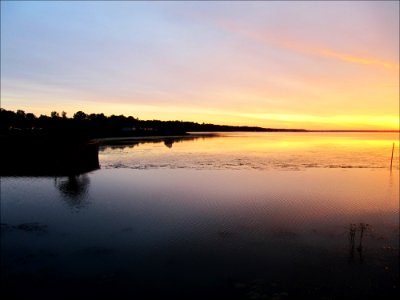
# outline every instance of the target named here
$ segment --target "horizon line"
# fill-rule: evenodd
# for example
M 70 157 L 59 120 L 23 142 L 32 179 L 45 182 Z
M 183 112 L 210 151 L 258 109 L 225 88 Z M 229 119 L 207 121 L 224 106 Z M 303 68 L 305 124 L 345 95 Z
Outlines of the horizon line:
M 122 116 L 126 118 L 132 117 L 140 121 L 152 121 L 169 122 L 196 123 L 200 125 L 209 125 L 225 127 L 248 128 L 258 128 L 262 130 L 271 131 L 302 132 L 367 132 L 379 132 L 383 133 L 385 132 L 389 133 L 390 132 L 394 133 L 399 132 L 400 134 L 400 122 L 399 125 L 399 129 L 317 129 L 295 128 L 285 128 L 269 127 L 265 127 L 257 125 L 231 125 L 223 124 L 207 123 L 199 121 L 170 120 L 150 119 L 145 120 L 130 115 L 126 116 L 123 114 L 117 115 L 115 114 L 107 115 L 103 113 L 86 113 L 81 110 L 76 111 L 79 112 L 83 112 L 88 116 L 92 114 L 102 114 L 108 118 L 112 116 Z M 31 113 L 24 110 L 26 109 L 8 110 L 1 106 L 1 110 L 10 111 L 15 113 L 19 110 L 23 110 L 25 114 Z M 46 114 L 40 114 L 40 116 L 37 116 L 34 114 L 37 119 L 41 116 L 52 117 Z M 65 117 L 68 119 L 73 119 L 73 115 L 72 117 Z M 253 129 L 249 131 L 254 131 Z M 61 116 L 58 117 L 62 118 Z

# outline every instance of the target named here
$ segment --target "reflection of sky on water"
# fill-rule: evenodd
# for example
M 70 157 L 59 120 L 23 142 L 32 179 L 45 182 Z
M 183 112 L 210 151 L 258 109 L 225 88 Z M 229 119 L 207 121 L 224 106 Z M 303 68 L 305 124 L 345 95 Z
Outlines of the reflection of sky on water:
M 29 280 L 36 276 L 58 288 L 64 288 L 64 281 L 73 286 L 74 280 L 90 281 L 102 286 L 106 283 L 115 289 L 124 291 L 152 286 L 165 293 L 176 291 L 182 285 L 190 291 L 209 291 L 217 286 L 235 293 L 247 293 L 255 280 L 264 294 L 273 297 L 274 293 L 291 293 L 304 291 L 304 285 L 323 290 L 322 295 L 391 293 L 393 284 L 398 280 L 399 188 L 399 173 L 397 169 L 390 173 L 387 168 L 303 168 L 299 171 L 283 168 L 234 169 L 209 166 L 198 170 L 189 165 L 188 152 L 195 159 L 202 160 L 201 152 L 222 158 L 224 151 L 233 157 L 245 148 L 246 141 L 256 142 L 253 137 L 229 137 L 231 142 L 222 142 L 217 138 L 178 143 L 169 149 L 162 143 L 142 144 L 132 150 L 124 147 L 120 153 L 111 148 L 101 153 L 101 162 L 106 168 L 73 178 L 2 177 L 1 202 L 2 242 L 2 268 L 10 278 L 9 286 L 13 288 L 14 280 L 23 274 Z M 131 155 L 158 165 L 158 160 L 166 150 L 186 167 L 181 169 L 155 167 L 145 170 L 132 169 Z M 369 148 L 362 144 L 357 148 L 352 138 L 350 149 L 355 153 L 377 151 L 367 162 L 382 154 L 387 140 L 375 143 Z M 325 149 L 326 154 L 317 151 L 319 156 L 334 157 L 330 147 L 311 142 L 304 146 L 304 157 L 311 158 L 307 152 Z M 282 136 L 277 136 L 272 157 L 282 152 Z M 262 156 L 264 145 L 247 152 L 252 157 Z M 360 224 L 368 224 L 360 249 Z M 130 167 L 124 168 L 111 168 L 117 159 Z M 354 228 L 354 242 L 350 239 Z M 237 286 L 247 286 L 243 291 Z M 289 146 L 287 152 L 294 152 Z
M 392 143 L 398 141 L 398 135 L 394 133 L 223 133 L 224 137 L 220 138 L 193 139 L 174 144 L 173 152 L 158 141 L 147 141 L 127 143 L 118 147 L 104 147 L 100 153 L 100 160 L 103 168 L 123 168 L 146 169 L 171 168 L 216 169 L 278 169 L 301 170 L 307 168 L 388 168 L 390 164 L 390 159 Z M 395 150 L 394 165 L 395 170 L 399 168 L 399 153 Z M 135 144 L 139 147 L 131 147 Z

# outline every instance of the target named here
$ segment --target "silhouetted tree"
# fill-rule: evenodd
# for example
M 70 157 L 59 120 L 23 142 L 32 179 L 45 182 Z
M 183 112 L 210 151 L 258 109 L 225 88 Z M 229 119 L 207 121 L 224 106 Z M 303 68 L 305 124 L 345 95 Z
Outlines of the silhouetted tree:
M 16 114 L 17 116 L 17 117 L 21 118 L 25 118 L 25 112 L 22 110 L 17 110 Z
M 34 121 L 36 118 L 36 116 L 32 113 L 27 113 L 25 117 L 28 121 Z
M 79 111 L 75 113 L 73 117 L 76 120 L 81 121 L 86 119 L 87 117 L 87 116 L 83 111 Z
M 58 118 L 59 117 L 59 113 L 55 111 L 52 111 L 51 113 L 51 117 L 54 118 Z

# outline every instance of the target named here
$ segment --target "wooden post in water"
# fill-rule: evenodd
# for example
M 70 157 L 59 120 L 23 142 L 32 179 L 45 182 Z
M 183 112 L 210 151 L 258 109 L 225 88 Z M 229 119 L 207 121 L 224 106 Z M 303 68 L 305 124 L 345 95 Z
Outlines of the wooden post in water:
M 390 167 L 390 171 L 392 171 L 392 165 L 393 159 L 394 149 L 395 143 L 393 143 L 392 147 L 391 160 Z

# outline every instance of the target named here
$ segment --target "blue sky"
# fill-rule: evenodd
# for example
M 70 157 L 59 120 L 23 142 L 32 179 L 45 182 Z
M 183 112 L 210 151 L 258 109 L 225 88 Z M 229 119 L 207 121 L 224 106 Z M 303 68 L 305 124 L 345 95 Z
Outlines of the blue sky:
M 39 114 L 49 114 L 52 110 L 67 111 L 69 116 L 78 111 L 131 115 L 144 119 L 173 119 L 236 125 L 257 125 L 269 127 L 346 128 L 392 128 L 398 124 L 399 40 L 399 1 L 314 2 L 172 2 L 16 1 L 1 1 L 1 106 L 7 109 L 22 109 Z

